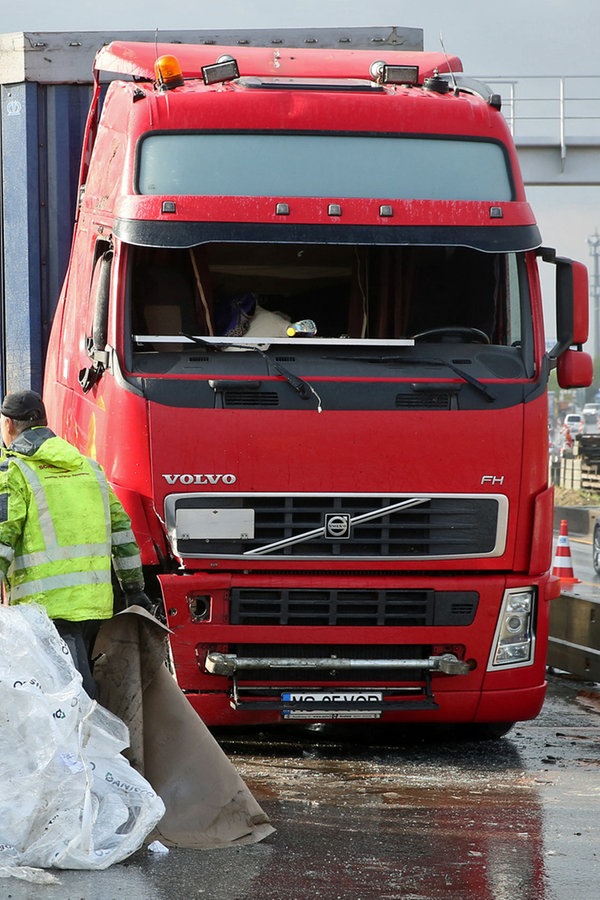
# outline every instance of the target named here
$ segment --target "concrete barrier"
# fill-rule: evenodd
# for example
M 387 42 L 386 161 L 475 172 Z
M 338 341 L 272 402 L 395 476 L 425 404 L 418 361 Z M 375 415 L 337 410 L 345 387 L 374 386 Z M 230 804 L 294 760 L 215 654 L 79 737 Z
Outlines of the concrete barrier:
M 584 680 L 600 682 L 600 606 L 598 589 L 590 590 L 586 588 L 586 593 L 593 593 L 592 597 L 582 597 L 579 591 L 562 591 L 560 597 L 552 601 L 550 609 L 550 628 L 547 661 L 549 666 L 571 673 Z
M 563 589 L 559 598 L 552 601 L 550 609 L 549 642 L 547 661 L 549 666 L 568 672 L 584 680 L 600 682 L 600 587 L 587 584 L 583 586 L 574 585 L 572 589 Z M 569 533 L 591 538 L 596 521 L 600 515 L 600 507 L 566 507 L 556 506 L 554 513 L 554 529 L 559 532 L 561 520 L 566 519 Z
M 558 531 L 560 527 L 560 522 L 564 519 L 566 520 L 569 534 L 588 535 L 592 535 L 596 520 L 600 515 L 600 507 L 573 507 L 555 506 L 554 515 L 554 529 Z

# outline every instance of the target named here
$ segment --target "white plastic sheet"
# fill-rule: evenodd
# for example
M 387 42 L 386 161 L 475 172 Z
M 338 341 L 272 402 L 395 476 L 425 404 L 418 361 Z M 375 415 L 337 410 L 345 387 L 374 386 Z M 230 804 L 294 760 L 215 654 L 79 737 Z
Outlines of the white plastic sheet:
M 69 869 L 104 869 L 134 853 L 164 814 L 164 804 L 149 784 L 128 762 L 121 753 L 129 744 L 128 728 L 122 721 L 87 696 L 67 648 L 43 608 L 36 604 L 13 607 L 0 606 L 0 868 L 12 866 Z

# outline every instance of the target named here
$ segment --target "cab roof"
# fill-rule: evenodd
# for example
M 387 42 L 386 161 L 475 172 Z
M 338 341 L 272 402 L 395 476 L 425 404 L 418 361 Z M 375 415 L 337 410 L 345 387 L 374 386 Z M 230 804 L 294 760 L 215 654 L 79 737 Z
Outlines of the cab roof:
M 393 65 L 419 66 L 419 82 L 435 73 L 463 72 L 460 58 L 437 52 L 382 49 L 364 50 L 220 46 L 201 44 L 114 41 L 98 50 L 94 66 L 96 72 L 120 74 L 143 80 L 153 81 L 155 77 L 154 64 L 158 57 L 169 54 L 178 58 L 184 78 L 202 78 L 202 67 L 212 64 L 222 55 L 230 55 L 237 60 L 241 76 L 315 77 L 328 78 L 359 78 L 370 79 L 370 65 L 378 59 Z

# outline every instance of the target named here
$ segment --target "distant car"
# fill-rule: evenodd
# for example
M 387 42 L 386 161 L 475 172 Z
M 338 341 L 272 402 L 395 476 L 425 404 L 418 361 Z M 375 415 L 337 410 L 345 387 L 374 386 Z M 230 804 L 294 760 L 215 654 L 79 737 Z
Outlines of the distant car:
M 584 416 L 580 413 L 570 413 L 565 416 L 564 424 L 569 430 L 573 437 L 582 431 L 584 424 Z
M 583 416 L 583 423 L 580 427 L 580 433 L 586 435 L 600 434 L 599 416 L 597 412 L 584 409 L 582 416 Z

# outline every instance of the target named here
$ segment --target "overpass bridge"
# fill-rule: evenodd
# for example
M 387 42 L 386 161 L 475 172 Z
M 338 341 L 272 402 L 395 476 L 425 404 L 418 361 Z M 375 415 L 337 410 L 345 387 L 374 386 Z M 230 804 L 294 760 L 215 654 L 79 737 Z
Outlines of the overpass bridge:
M 600 184 L 600 76 L 589 75 L 555 76 L 517 76 L 509 77 L 482 75 L 477 77 L 502 97 L 502 111 L 509 124 L 516 143 L 524 179 L 527 186 L 594 186 Z

